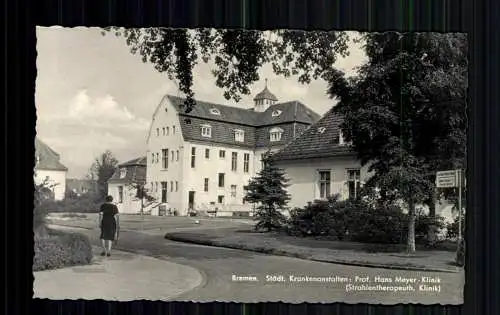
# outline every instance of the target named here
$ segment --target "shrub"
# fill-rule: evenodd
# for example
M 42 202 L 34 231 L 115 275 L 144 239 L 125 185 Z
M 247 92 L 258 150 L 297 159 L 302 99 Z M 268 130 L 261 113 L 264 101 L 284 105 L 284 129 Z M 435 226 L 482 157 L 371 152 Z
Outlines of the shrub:
M 73 233 L 69 234 L 59 231 L 47 237 L 35 237 L 35 252 L 33 264 L 33 271 L 38 271 L 50 269 L 54 269 L 69 266 L 87 264 L 91 262 L 92 258 L 92 248 L 89 239 L 84 235 Z
M 404 243 L 407 237 L 408 215 L 404 213 L 400 207 L 377 204 L 370 204 L 362 200 L 351 200 L 341 201 L 335 196 L 325 201 L 315 201 L 302 208 L 297 208 L 291 211 L 287 231 L 289 235 L 316 236 L 322 235 L 341 240 L 349 240 L 367 243 L 398 244 Z M 432 222 L 438 229 L 444 227 L 444 218 L 438 217 L 434 220 L 422 213 L 418 213 L 416 220 L 416 241 L 425 244 Z
M 456 263 L 457 265 L 463 267 L 465 264 L 465 252 L 466 248 L 465 247 L 465 243 L 464 239 L 461 239 L 459 245 L 456 255 L 456 259 L 455 257 Z
M 447 237 L 450 239 L 456 239 L 458 236 L 459 224 L 459 220 L 458 215 L 454 220 L 453 222 L 449 223 L 446 225 L 447 231 Z M 462 236 L 466 235 L 465 234 L 465 216 L 462 215 L 462 224 L 461 228 L 462 232 Z

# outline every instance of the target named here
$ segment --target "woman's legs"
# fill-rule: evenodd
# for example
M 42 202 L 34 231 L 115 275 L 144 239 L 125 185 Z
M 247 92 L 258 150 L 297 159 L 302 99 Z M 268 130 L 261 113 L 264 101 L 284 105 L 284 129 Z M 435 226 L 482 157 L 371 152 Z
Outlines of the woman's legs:
M 105 241 L 108 243 L 106 245 L 107 249 L 107 254 L 109 255 L 111 251 L 112 247 L 112 242 L 114 241 L 109 240 Z
M 103 250 L 101 254 L 102 256 L 106 254 L 107 250 L 106 243 L 107 241 L 103 239 L 101 239 L 101 243 Z

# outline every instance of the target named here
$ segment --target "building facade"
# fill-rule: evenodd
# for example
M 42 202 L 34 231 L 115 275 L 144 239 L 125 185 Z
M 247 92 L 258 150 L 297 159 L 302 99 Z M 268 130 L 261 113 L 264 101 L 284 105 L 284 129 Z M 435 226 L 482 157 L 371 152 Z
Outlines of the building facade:
M 154 113 L 147 141 L 147 168 L 146 185 L 159 202 L 180 215 L 186 215 L 191 211 L 211 213 L 217 211 L 217 215 L 236 215 L 234 213 L 251 212 L 252 206 L 244 203 L 243 198 L 245 193 L 243 188 L 262 168 L 261 156 L 268 150 L 273 152 L 282 148 L 321 117 L 303 104 L 297 101 L 278 103 L 278 99 L 268 89 L 266 83 L 266 88 L 254 98 L 254 106 L 247 109 L 200 101 L 196 101 L 196 105 L 191 112 L 186 113 L 183 103 L 183 99 L 168 95 L 163 98 Z
M 351 148 L 350 144 L 344 141 L 340 127 L 342 118 L 332 109 L 306 131 L 284 148 L 273 155 L 278 167 L 286 173 L 290 185 L 287 190 L 292 198 L 288 204 L 290 208 L 303 207 L 309 202 L 317 200 L 325 200 L 328 196 L 338 194 L 341 200 L 356 197 L 361 187 L 372 175 L 369 171 L 369 164 L 362 166 L 355 153 Z M 436 214 L 444 217 L 446 221 L 450 222 L 457 216 L 452 210 L 453 206 L 444 200 L 436 202 Z M 428 206 L 419 205 L 416 207 L 428 213 Z
M 95 180 L 87 179 L 81 179 L 69 178 L 67 179 L 66 180 L 66 191 L 72 193 L 76 196 L 81 196 L 89 193 L 93 193 L 97 192 L 97 183 Z
M 112 177 L 108 181 L 108 195 L 113 196 L 113 201 L 117 206 L 120 213 L 133 214 L 139 214 L 141 210 L 141 204 L 146 203 L 147 202 L 138 197 L 137 189 L 145 186 L 146 170 L 147 165 L 146 161 L 146 157 L 140 157 L 118 165 L 118 167 Z
M 35 137 L 35 157 L 34 180 L 35 184 L 40 184 L 44 182 L 47 184 L 47 189 L 51 191 L 52 198 L 55 200 L 62 200 L 65 198 L 67 169 L 60 161 L 60 155 L 37 137 Z

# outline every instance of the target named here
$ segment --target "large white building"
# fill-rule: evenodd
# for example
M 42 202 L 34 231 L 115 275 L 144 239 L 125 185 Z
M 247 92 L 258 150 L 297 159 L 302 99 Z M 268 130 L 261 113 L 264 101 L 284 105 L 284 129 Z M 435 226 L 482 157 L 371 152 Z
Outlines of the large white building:
M 50 192 L 51 197 L 56 200 L 63 200 L 65 196 L 66 186 L 67 167 L 60 162 L 60 155 L 43 142 L 37 137 L 35 137 L 35 157 L 34 180 L 35 184 L 40 184 L 44 182 L 47 186 L 47 192 Z
M 137 214 L 141 212 L 141 203 L 144 205 L 145 201 L 138 198 L 138 189 L 144 187 L 146 174 L 146 157 L 141 157 L 119 164 L 114 174 L 108 181 L 108 195 L 113 196 L 113 201 L 117 206 L 120 213 Z
M 190 113 L 185 113 L 183 99 L 168 95 L 163 98 L 155 110 L 147 140 L 147 172 L 146 181 L 152 194 L 169 209 L 185 216 L 192 210 L 203 212 L 211 212 L 215 210 L 221 215 L 251 212 L 251 206 L 243 202 L 244 192 L 243 188 L 248 182 L 261 168 L 261 157 L 267 150 L 276 151 L 282 148 L 321 117 L 303 104 L 297 101 L 278 103 L 278 99 L 268 90 L 267 83 L 265 89 L 254 97 L 254 106 L 247 109 L 199 101 Z

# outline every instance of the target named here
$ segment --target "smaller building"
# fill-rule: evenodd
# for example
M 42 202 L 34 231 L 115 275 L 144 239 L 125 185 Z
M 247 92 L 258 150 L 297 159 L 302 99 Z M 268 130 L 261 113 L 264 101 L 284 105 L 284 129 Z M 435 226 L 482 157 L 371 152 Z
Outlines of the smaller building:
M 47 186 L 47 191 L 54 200 L 63 200 L 65 196 L 66 186 L 66 179 L 68 168 L 60 162 L 60 155 L 37 137 L 35 137 L 35 157 L 34 178 L 34 182 L 38 185 L 45 182 Z
M 146 157 L 140 157 L 118 165 L 118 167 L 112 177 L 108 181 L 108 194 L 113 197 L 113 201 L 118 207 L 120 213 L 136 214 L 140 213 L 142 200 L 138 196 L 138 187 L 144 187 L 146 178 L 146 170 L 147 166 Z
M 350 148 L 349 144 L 344 141 L 340 128 L 341 118 L 332 108 L 318 121 L 283 149 L 277 152 L 273 156 L 277 163 L 277 166 L 283 169 L 290 180 L 288 190 L 291 196 L 289 207 L 303 207 L 309 202 L 328 198 L 328 196 L 338 194 L 343 199 L 354 197 L 358 194 L 362 184 L 370 176 L 367 166 L 362 167 L 354 152 Z

